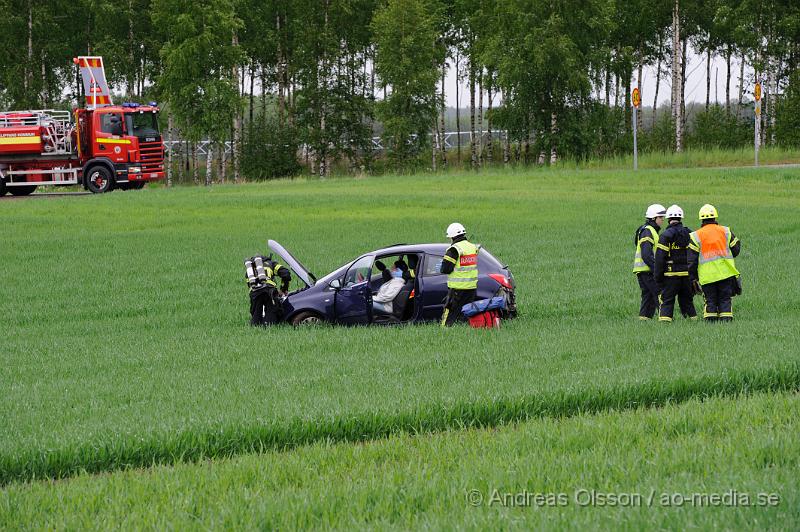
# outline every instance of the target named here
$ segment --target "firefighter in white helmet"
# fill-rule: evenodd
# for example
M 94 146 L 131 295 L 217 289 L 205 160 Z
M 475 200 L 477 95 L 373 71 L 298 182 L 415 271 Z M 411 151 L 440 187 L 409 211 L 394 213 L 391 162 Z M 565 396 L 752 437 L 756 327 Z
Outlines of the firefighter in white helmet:
M 658 235 L 667 210 L 661 204 L 652 204 L 647 209 L 645 215 L 645 223 L 636 230 L 634 241 L 635 253 L 633 271 L 636 275 L 641 291 L 641 301 L 639 315 L 639 320 L 648 320 L 652 318 L 657 308 L 660 290 L 653 277 L 654 263 L 654 249 L 658 239 Z
M 683 317 L 696 320 L 697 314 L 693 301 L 694 290 L 689 276 L 688 259 L 688 247 L 690 243 L 690 230 L 682 224 L 684 214 L 682 209 L 677 205 L 671 205 L 666 212 L 666 218 L 669 225 L 660 236 L 656 246 L 654 276 L 656 283 L 663 289 L 660 296 L 659 321 L 664 322 L 672 322 L 676 297 Z
M 441 326 L 450 326 L 457 320 L 463 317 L 462 310 L 463 305 L 473 302 L 476 296 L 478 279 L 478 258 L 479 248 L 467 240 L 465 228 L 462 224 L 456 222 L 449 225 L 446 231 L 446 236 L 451 239 L 451 245 L 447 250 L 441 266 L 441 273 L 448 275 L 448 293 L 442 319 Z

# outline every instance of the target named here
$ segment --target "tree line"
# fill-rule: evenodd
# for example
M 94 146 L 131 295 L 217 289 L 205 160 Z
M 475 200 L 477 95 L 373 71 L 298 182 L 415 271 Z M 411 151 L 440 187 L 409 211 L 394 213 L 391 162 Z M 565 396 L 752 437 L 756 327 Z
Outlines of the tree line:
M 444 167 L 450 164 L 548 164 L 564 157 L 575 159 L 611 156 L 627 152 L 631 146 L 630 89 L 641 82 L 645 67 L 656 70 L 656 93 L 643 97 L 654 104 L 649 124 L 639 115 L 643 148 L 680 151 L 689 146 L 741 146 L 753 139 L 751 92 L 756 80 L 763 82 L 762 144 L 800 142 L 800 53 L 800 2 L 791 0 L 377 0 L 0 0 L 0 104 L 9 109 L 69 106 L 80 91 L 71 57 L 78 55 L 103 55 L 110 84 L 127 98 L 162 102 L 167 115 L 164 135 L 181 139 L 187 147 L 178 166 L 191 179 L 200 180 L 196 143 L 204 138 L 211 141 L 204 179 L 224 179 L 230 167 L 233 179 L 277 177 L 305 171 L 324 177 L 336 169 L 352 172 Z M 689 49 L 706 56 L 706 104 L 687 129 L 685 95 Z M 457 127 L 472 134 L 452 152 L 445 152 L 446 78 L 453 72 L 469 89 L 456 94 Z M 712 59 L 721 57 L 727 63 L 724 104 L 711 104 Z M 374 155 L 372 136 L 381 135 L 386 156 Z M 666 91 L 671 91 L 669 112 L 658 110 Z M 232 160 L 226 161 L 225 142 L 232 144 Z

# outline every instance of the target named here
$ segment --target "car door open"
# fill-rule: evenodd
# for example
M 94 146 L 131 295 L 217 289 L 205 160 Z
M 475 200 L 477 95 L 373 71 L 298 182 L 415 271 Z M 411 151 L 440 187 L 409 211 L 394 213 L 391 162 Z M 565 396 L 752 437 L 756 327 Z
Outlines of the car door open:
M 337 322 L 343 324 L 370 324 L 372 317 L 372 293 L 370 287 L 371 273 L 374 257 L 369 255 L 358 259 L 349 267 L 343 279 L 341 288 L 336 290 L 335 299 L 335 313 Z

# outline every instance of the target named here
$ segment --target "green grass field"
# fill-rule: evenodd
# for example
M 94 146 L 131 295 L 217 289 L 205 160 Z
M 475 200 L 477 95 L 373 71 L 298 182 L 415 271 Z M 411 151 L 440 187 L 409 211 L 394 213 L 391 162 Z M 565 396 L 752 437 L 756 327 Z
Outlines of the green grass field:
M 78 493 L 118 488 L 94 486 L 92 476 L 60 484 L 23 483 L 35 479 L 212 459 L 312 444 L 311 450 L 270 453 L 262 460 L 289 465 L 297 453 L 313 452 L 323 462 L 362 446 L 349 443 L 330 449 L 318 442 L 361 442 L 391 435 L 485 427 L 538 418 L 531 427 L 547 426 L 549 418 L 579 415 L 601 433 L 614 430 L 605 410 L 641 408 L 718 395 L 795 392 L 800 386 L 798 260 L 800 168 L 724 170 L 571 171 L 495 172 L 463 175 L 284 181 L 253 185 L 148 190 L 87 197 L 0 200 L 0 221 L 5 229 L 0 254 L 5 273 L 0 288 L 0 307 L 6 324 L 0 349 L 0 483 L 4 485 L 0 521 L 26 519 L 35 500 L 59 500 L 59 488 Z M 510 265 L 517 281 L 521 317 L 495 332 L 459 328 L 443 331 L 433 325 L 392 328 L 249 329 L 241 260 L 264 249 L 267 237 L 280 241 L 317 274 L 324 274 L 360 253 L 391 243 L 442 241 L 445 226 L 453 220 L 464 222 L 474 239 Z M 682 205 L 693 227 L 698 206 L 711 201 L 744 244 L 738 262 L 746 292 L 734 302 L 735 322 L 725 327 L 679 321 L 670 326 L 637 322 L 638 288 L 631 272 L 633 234 L 649 202 Z M 423 508 L 438 501 L 433 492 L 407 509 L 400 498 L 376 505 L 367 522 L 403 526 L 427 523 Z M 252 526 L 280 518 L 264 514 L 248 522 L 246 500 L 258 505 L 258 489 L 203 513 L 201 521 L 212 526 L 239 522 Z M 340 516 L 284 505 L 282 523 L 349 525 L 359 509 L 344 505 Z M 657 516 L 616 511 L 606 517 L 634 525 L 692 523 L 689 511 Z M 198 470 L 212 493 L 237 477 L 220 477 L 227 462 L 177 468 L 185 480 Z M 699 461 L 722 470 L 734 489 L 755 486 L 760 478 L 706 456 Z M 702 488 L 676 470 L 657 485 L 681 490 Z M 135 503 L 121 501 L 103 514 L 102 499 L 94 499 L 99 519 L 114 519 Z M 703 523 L 747 523 L 750 518 L 711 510 Z M 467 526 L 488 522 L 495 509 L 477 509 L 458 518 Z M 625 470 L 637 478 L 650 474 L 648 464 L 630 456 Z M 458 499 L 429 523 L 443 523 L 465 509 Z M 749 408 L 742 398 L 705 411 L 711 419 L 732 408 Z M 580 478 L 588 459 L 563 465 L 563 477 Z M 777 525 L 799 517 L 781 506 L 768 517 Z M 391 446 L 430 445 L 426 436 L 407 441 L 404 436 L 389 440 Z M 775 447 L 775 461 L 796 466 L 786 448 Z M 774 489 L 797 501 L 789 481 L 776 481 Z M 95 514 L 91 510 L 62 518 L 78 525 Z M 156 524 L 170 518 L 155 505 L 147 520 Z M 333 472 L 326 482 L 349 482 L 347 474 Z M 137 472 L 101 477 L 124 483 Z M 797 412 L 794 397 L 782 395 L 787 410 Z M 454 183 L 468 200 L 466 206 L 452 194 Z M 457 432 L 440 437 L 453 438 L 469 446 L 468 438 Z M 36 522 L 52 520 L 44 503 Z M 776 439 L 797 432 L 778 425 Z M 770 442 L 755 424 L 757 444 Z M 576 526 L 589 517 L 568 513 Z M 742 430 L 756 422 L 742 414 Z M 245 458 L 256 469 L 263 456 Z M 688 460 L 678 446 L 667 451 Z M 507 446 L 527 438 L 510 435 Z M 499 479 L 506 465 L 493 464 Z M 577 430 L 575 441 L 591 437 Z M 659 410 L 635 415 L 662 416 Z
M 11 486 L 0 493 L 0 521 L 8 528 L 65 529 L 134 528 L 177 529 L 420 528 L 523 529 L 715 529 L 790 529 L 800 521 L 800 490 L 796 481 L 800 462 L 800 416 L 800 396 L 782 394 L 688 402 L 659 409 L 537 420 L 493 430 L 454 431 L 428 436 L 399 436 L 363 445 L 318 443 L 288 452 L 273 452 L 221 461 L 95 476 L 83 475 L 68 482 L 48 482 Z

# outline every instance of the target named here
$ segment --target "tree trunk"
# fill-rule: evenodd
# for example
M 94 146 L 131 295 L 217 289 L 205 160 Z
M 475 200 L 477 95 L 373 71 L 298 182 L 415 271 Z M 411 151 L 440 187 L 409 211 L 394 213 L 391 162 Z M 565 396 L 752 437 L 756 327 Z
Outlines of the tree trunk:
M 248 131 L 252 131 L 253 120 L 254 116 L 254 86 L 255 70 L 254 63 L 251 63 L 250 68 L 249 106 L 249 127 Z
M 327 87 L 329 75 L 329 62 L 325 51 L 323 50 L 320 62 L 320 75 L 318 76 L 322 81 L 320 89 L 317 93 L 316 97 L 320 120 L 320 142 L 317 150 L 319 177 L 326 178 L 330 173 L 328 166 L 328 155 L 327 151 L 328 147 L 326 127 L 327 127 L 327 107 L 324 99 L 325 91 Z M 330 0 L 324 0 L 324 13 L 323 38 L 327 39 L 329 28 L 329 14 Z
M 456 99 L 456 115 L 457 137 L 457 157 L 458 165 L 461 166 L 461 155 L 462 149 L 460 133 L 461 133 L 460 125 L 460 88 L 459 77 L 460 73 L 459 69 L 460 63 L 460 57 L 457 49 L 456 48 L 455 63 L 456 91 L 455 95 Z
M 127 4 L 128 4 L 127 14 L 128 18 L 128 58 L 130 70 L 126 69 L 126 73 L 125 77 L 126 81 L 126 90 L 128 95 L 133 95 L 136 84 L 134 61 L 135 63 L 134 48 L 134 30 L 133 7 L 133 0 L 128 0 Z
M 684 140 L 683 138 L 686 128 L 686 116 L 685 99 L 686 77 L 687 52 L 688 42 L 688 38 L 683 39 L 681 50 L 681 75 L 680 98 L 681 125 L 682 145 Z
M 219 154 L 217 158 L 217 166 L 216 170 L 218 178 L 218 183 L 223 184 L 224 182 L 224 158 L 225 146 L 224 141 L 220 141 L 216 143 L 216 149 L 215 151 Z
M 764 118 L 763 139 L 762 145 L 766 146 L 768 139 L 770 144 L 773 143 L 774 131 L 774 123 L 773 100 L 772 96 L 773 92 L 772 88 L 775 80 L 774 70 L 774 66 L 772 63 L 772 59 L 768 59 L 766 64 L 767 70 L 767 81 L 764 88 L 764 102 L 765 106 Z
M 27 7 L 28 7 L 27 36 L 27 60 L 24 69 L 24 75 L 23 86 L 25 90 L 25 98 L 28 99 L 28 92 L 32 86 L 32 80 L 33 74 L 32 70 L 33 64 L 33 31 L 32 8 L 32 0 L 28 0 Z
M 232 151 L 234 182 L 239 183 L 241 179 L 240 170 L 240 163 L 242 124 L 241 112 L 237 104 L 233 124 L 233 138 Z M 231 70 L 234 86 L 239 86 L 239 73 L 238 68 L 235 64 Z M 232 36 L 232 46 L 238 49 L 239 43 L 237 34 L 235 30 Z
M 172 142 L 174 122 L 173 116 L 170 112 L 168 115 L 167 136 L 167 144 L 168 148 L 167 157 L 167 176 L 166 174 L 168 188 L 172 186 L 173 172 L 173 158 L 174 146 Z
M 730 44 L 726 48 L 726 109 L 726 113 L 730 114 L 731 110 L 730 88 L 731 72 L 731 58 L 732 54 Z
M 440 148 L 439 136 L 438 131 L 438 117 L 434 116 L 432 131 L 432 144 L 431 148 L 432 160 L 432 171 L 436 173 L 437 167 L 437 152 Z
M 676 152 L 682 152 L 682 134 L 681 97 L 681 85 L 682 87 L 680 24 L 679 0 L 675 0 L 673 12 L 673 21 L 672 50 L 673 54 L 672 61 L 672 96 L 671 100 L 672 112 L 672 117 L 675 127 L 675 143 Z
M 213 150 L 213 142 L 209 141 L 207 148 L 206 161 L 206 165 L 205 186 L 210 186 L 212 182 Z
M 197 142 L 192 142 L 192 169 L 193 183 L 197 186 L 199 183 L 199 174 L 198 153 L 198 149 Z
M 661 75 L 661 67 L 663 52 L 663 37 L 659 31 L 658 42 L 658 54 L 656 72 L 656 82 L 653 109 L 653 128 L 655 128 L 657 119 L 658 105 L 658 99 L 660 87 Z
M 223 140 L 220 144 L 220 166 L 219 179 L 221 184 L 224 184 L 225 182 L 227 166 L 227 149 L 226 142 Z
M 45 102 L 46 107 L 51 107 L 50 100 L 48 85 L 47 80 L 46 59 L 46 55 L 43 49 L 41 60 L 41 75 L 42 85 L 41 98 L 43 102 Z
M 550 145 L 551 143 L 550 158 L 550 164 L 552 165 L 557 162 L 557 145 L 556 141 L 557 129 L 557 116 L 555 112 L 551 112 Z
M 478 75 L 478 155 L 478 162 L 479 166 L 483 166 L 484 160 L 483 115 L 483 84 L 484 70 L 482 66 Z
M 492 99 L 493 95 L 492 90 L 492 75 L 491 71 L 487 71 L 487 105 L 488 109 L 487 124 L 487 141 L 488 145 L 487 158 L 489 164 L 493 164 L 493 148 L 492 125 L 491 119 L 493 104 Z
M 738 101 L 736 111 L 736 117 L 737 121 L 739 120 L 743 97 L 744 76 L 745 64 L 746 59 L 744 53 L 742 53 L 740 68 L 739 84 Z
M 711 50 L 710 46 L 706 49 L 707 54 L 706 83 L 707 92 L 706 97 L 705 110 L 708 111 L 710 107 L 710 100 L 711 78 Z
M 191 174 L 191 144 L 189 140 L 185 140 L 183 143 L 183 150 L 181 151 L 182 163 L 182 167 L 183 171 L 181 174 L 181 180 L 185 177 L 188 181 L 188 178 Z
M 641 95 L 643 80 L 643 65 L 644 61 L 641 58 L 638 67 L 637 87 L 640 92 L 640 100 L 641 102 Z M 643 107 L 640 102 L 640 107 L 637 113 L 637 130 L 640 135 L 642 130 L 643 124 Z
M 447 162 L 445 137 L 446 131 L 445 119 L 446 109 L 446 92 L 445 87 L 447 63 L 445 60 L 442 67 L 441 88 L 441 99 L 440 104 L 441 108 L 440 123 L 440 146 L 441 164 L 442 168 L 446 168 Z
M 507 129 L 503 134 L 503 162 L 506 167 L 510 162 L 510 140 L 509 135 Z
M 281 26 L 281 16 L 279 12 L 276 16 L 277 44 L 277 62 L 278 92 L 278 125 L 282 128 L 284 124 L 284 116 L 286 103 L 285 100 L 285 62 L 283 54 Z M 266 114 L 266 91 L 264 83 L 265 79 L 264 73 L 264 68 L 262 65 L 262 94 L 264 94 L 262 104 L 263 108 L 262 112 Z
M 266 69 L 262 66 L 259 73 L 261 85 L 260 104 L 261 119 L 266 117 L 267 102 L 266 79 Z M 282 105 L 283 103 L 281 94 L 279 94 L 279 100 L 278 121 L 280 126 L 283 127 L 283 112 Z M 280 83 L 278 89 L 280 92 Z
M 475 127 L 475 91 L 476 85 L 475 74 L 474 57 L 470 56 L 470 61 L 469 83 L 470 91 L 470 140 L 471 162 L 471 168 L 476 169 L 478 165 L 476 136 Z
M 632 130 L 632 109 L 630 104 L 631 100 L 631 93 L 632 69 L 626 66 L 625 70 L 624 91 L 624 103 L 623 101 L 626 130 L 629 134 Z
M 609 69 L 607 68 L 605 72 L 605 83 L 604 87 L 605 91 L 605 103 L 607 108 L 610 108 L 610 92 L 611 74 Z

